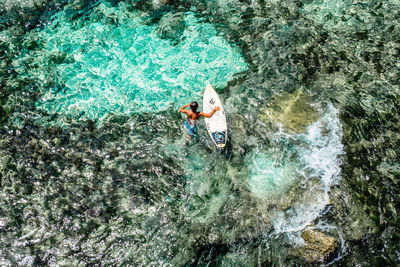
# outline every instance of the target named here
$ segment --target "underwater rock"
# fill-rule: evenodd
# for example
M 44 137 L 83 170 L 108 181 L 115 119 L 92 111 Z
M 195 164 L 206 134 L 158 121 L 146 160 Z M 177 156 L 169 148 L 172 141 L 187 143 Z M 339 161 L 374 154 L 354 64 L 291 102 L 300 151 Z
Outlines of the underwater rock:
M 271 120 L 277 123 L 281 124 L 287 129 L 293 131 L 297 133 L 301 133 L 305 131 L 307 127 L 314 123 L 318 119 L 319 115 L 315 107 L 311 106 L 311 101 L 310 97 L 306 95 L 300 90 L 290 94 L 284 92 L 279 96 L 272 97 L 271 101 L 267 107 L 261 108 L 259 116 L 261 120 L 267 122 Z
M 373 220 L 367 215 L 360 202 L 357 198 L 354 198 L 342 185 L 341 189 L 335 189 L 331 195 L 333 199 L 334 204 L 331 211 L 332 215 L 330 216 L 334 217 L 335 221 L 338 221 L 340 225 L 340 230 L 346 240 L 350 240 L 354 241 L 361 240 L 365 235 L 372 234 L 377 232 L 377 228 Z
M 338 243 L 336 239 L 321 232 L 311 229 L 307 229 L 301 233 L 301 237 L 305 240 L 305 245 L 298 250 L 295 254 L 299 257 L 310 263 L 322 262 L 335 252 L 338 247 Z
M 179 12 L 177 13 L 168 13 L 164 15 L 161 19 L 159 23 L 157 32 L 162 39 L 170 39 L 173 44 L 177 44 L 179 41 L 182 35 L 185 28 L 184 16 L 184 12 Z

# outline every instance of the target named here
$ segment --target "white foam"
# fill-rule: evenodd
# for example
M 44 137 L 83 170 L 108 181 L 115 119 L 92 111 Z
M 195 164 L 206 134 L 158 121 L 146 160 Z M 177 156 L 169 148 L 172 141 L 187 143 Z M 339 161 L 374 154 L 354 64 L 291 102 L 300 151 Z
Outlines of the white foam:
M 329 193 L 331 186 L 337 183 L 340 179 L 340 172 L 341 156 L 344 154 L 343 145 L 341 141 L 343 135 L 341 125 L 338 116 L 338 110 L 333 107 L 333 105 L 329 104 L 326 113 L 316 122 L 309 127 L 306 134 L 299 136 L 304 142 L 305 146 L 298 149 L 301 159 L 300 167 L 303 168 L 303 172 L 306 176 L 304 178 L 309 180 L 305 183 L 307 187 L 300 198 L 289 209 L 284 212 L 280 211 L 275 214 L 272 219 L 275 233 L 293 233 L 292 237 L 296 237 L 299 232 L 311 224 L 322 212 L 329 202 Z

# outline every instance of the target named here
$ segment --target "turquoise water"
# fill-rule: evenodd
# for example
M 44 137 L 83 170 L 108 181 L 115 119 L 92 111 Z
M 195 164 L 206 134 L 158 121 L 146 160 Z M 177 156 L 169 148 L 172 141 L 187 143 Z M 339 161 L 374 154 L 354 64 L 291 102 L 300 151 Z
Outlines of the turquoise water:
M 110 113 L 119 114 L 131 114 L 137 112 L 162 111 L 172 106 L 177 107 L 200 97 L 206 84 L 210 83 L 219 88 L 225 87 L 234 74 L 247 70 L 247 66 L 238 49 L 228 43 L 223 37 L 219 36 L 211 24 L 202 22 L 191 11 L 181 14 L 179 25 L 174 28 L 162 29 L 163 25 L 147 25 L 144 13 L 139 11 L 128 12 L 128 4 L 122 3 L 114 7 L 106 2 L 100 2 L 91 13 L 74 21 L 70 20 L 66 12 L 59 12 L 52 17 L 50 23 L 41 29 L 32 31 L 26 39 L 35 39 L 41 49 L 25 54 L 21 60 L 25 61 L 38 57 L 49 64 L 55 63 L 49 69 L 31 68 L 25 74 L 43 83 L 50 79 L 56 83 L 49 92 L 44 92 L 37 105 L 51 114 L 55 113 L 67 116 L 88 119 L 99 119 Z M 163 39 L 161 31 L 176 31 L 182 30 L 177 40 Z
M 255 153 L 256 156 L 250 164 L 249 168 L 253 169 L 253 175 L 251 176 L 249 184 L 251 192 L 252 192 L 257 196 L 261 198 L 266 197 L 275 198 L 280 195 L 284 192 L 288 190 L 295 182 L 295 177 L 290 177 L 290 174 L 287 174 L 286 167 L 285 165 L 281 166 L 282 165 L 270 158 L 269 154 Z
M 65 0 L 7 1 L 0 4 L 0 266 L 104 266 L 265 266 L 352 265 L 397 266 L 400 260 L 398 215 L 399 199 L 399 77 L 399 3 L 395 1 L 243 1 L 229 0 L 207 1 L 105 1 Z M 199 121 L 199 138 L 187 144 L 183 115 L 177 111 L 180 106 L 194 99 L 200 103 L 206 83 L 212 84 L 220 94 L 227 117 L 229 141 L 226 151 L 218 152 L 210 140 L 203 121 Z

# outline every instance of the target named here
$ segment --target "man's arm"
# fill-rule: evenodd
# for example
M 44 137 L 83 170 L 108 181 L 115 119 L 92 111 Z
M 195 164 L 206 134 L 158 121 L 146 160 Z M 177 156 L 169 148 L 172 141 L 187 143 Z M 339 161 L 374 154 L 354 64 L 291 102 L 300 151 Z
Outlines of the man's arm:
M 188 110 L 185 110 L 185 108 L 190 106 L 190 102 L 189 104 L 187 104 L 183 106 L 178 110 L 183 113 L 187 113 Z
M 200 112 L 200 116 L 206 117 L 208 118 L 212 117 L 215 112 L 220 110 L 220 107 L 215 107 L 211 112 L 207 113 Z

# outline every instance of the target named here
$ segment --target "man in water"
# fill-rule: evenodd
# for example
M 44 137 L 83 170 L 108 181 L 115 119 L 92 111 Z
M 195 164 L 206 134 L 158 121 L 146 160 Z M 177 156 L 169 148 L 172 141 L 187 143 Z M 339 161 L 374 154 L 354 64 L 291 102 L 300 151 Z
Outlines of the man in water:
M 189 135 L 188 142 L 192 139 L 192 137 L 197 135 L 197 128 L 196 124 L 197 120 L 201 117 L 205 117 L 209 118 L 213 116 L 216 111 L 220 110 L 220 107 L 215 107 L 211 112 L 207 113 L 205 113 L 197 111 L 198 105 L 197 101 L 193 101 L 189 104 L 187 104 L 180 108 L 179 111 L 186 114 L 187 115 L 187 119 L 185 122 L 185 127 L 188 131 Z M 190 106 L 190 110 L 184 109 Z

